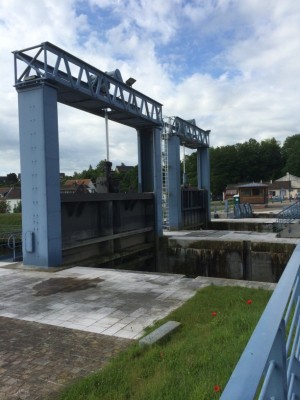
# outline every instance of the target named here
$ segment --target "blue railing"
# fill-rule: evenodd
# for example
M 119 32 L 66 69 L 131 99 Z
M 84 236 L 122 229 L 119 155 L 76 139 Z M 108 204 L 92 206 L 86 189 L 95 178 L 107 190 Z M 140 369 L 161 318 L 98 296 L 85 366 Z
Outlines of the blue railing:
M 299 199 L 297 202 L 285 208 L 277 215 L 276 226 L 276 231 L 280 232 L 280 230 L 284 229 L 284 227 L 290 224 L 294 221 L 298 219 L 299 221 L 300 217 L 300 204 Z
M 255 399 L 262 400 L 293 400 L 300 399 L 300 272 L 300 244 L 298 244 L 291 257 L 274 292 L 247 345 L 220 398 L 222 400 L 251 400 Z

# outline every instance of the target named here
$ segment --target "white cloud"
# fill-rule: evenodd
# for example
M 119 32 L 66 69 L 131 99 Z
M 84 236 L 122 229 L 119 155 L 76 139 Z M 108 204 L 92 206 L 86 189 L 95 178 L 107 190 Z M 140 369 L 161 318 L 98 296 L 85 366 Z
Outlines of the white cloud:
M 120 69 L 124 80 L 132 75 L 137 81 L 134 88 L 164 104 L 163 115 L 177 115 L 185 119 L 195 118 L 200 127 L 211 130 L 211 144 L 215 146 L 247 141 L 252 137 L 261 140 L 273 136 L 282 142 L 286 136 L 300 132 L 299 109 L 300 69 L 300 6 L 297 0 L 265 2 L 257 0 L 167 0 L 163 1 L 129 0 L 33 0 L 27 3 L 16 0 L 3 0 L 0 4 L 0 34 L 3 39 L 0 44 L 1 80 L 0 129 L 0 175 L 19 171 L 18 126 L 17 94 L 13 86 L 13 58 L 11 51 L 49 41 L 104 71 Z M 94 166 L 102 159 L 106 157 L 104 120 L 60 105 L 59 112 L 61 171 L 70 173 Z M 131 164 L 137 162 L 136 134 L 134 130 L 118 124 L 110 123 L 110 151 L 113 164 Z

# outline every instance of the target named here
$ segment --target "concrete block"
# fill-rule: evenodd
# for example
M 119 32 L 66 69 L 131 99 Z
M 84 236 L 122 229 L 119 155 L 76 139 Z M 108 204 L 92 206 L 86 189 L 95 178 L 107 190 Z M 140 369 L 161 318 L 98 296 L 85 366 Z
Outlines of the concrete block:
M 148 335 L 143 338 L 139 341 L 140 346 L 152 345 L 153 344 L 165 337 L 175 330 L 181 325 L 179 322 L 173 321 L 169 321 L 164 324 Z

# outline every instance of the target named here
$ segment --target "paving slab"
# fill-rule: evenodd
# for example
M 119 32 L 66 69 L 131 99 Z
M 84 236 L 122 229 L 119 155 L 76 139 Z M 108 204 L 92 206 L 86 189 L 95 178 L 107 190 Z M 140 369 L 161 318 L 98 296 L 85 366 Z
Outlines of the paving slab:
M 85 376 L 103 367 L 109 359 L 124 349 L 131 343 L 142 336 L 145 328 L 167 315 L 190 298 L 200 289 L 210 285 L 236 285 L 272 289 L 276 285 L 255 282 L 229 281 L 224 279 L 200 277 L 193 279 L 182 275 L 121 271 L 97 268 L 77 267 L 67 269 L 39 270 L 23 266 L 19 263 L 0 263 L 0 400 L 26 399 L 39 400 L 50 398 L 65 385 L 76 378 Z

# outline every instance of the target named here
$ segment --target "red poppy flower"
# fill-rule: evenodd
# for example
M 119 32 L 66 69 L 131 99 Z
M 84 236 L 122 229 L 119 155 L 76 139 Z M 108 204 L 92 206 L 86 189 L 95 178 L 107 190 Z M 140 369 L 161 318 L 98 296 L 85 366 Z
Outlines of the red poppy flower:
M 217 316 L 217 312 L 213 311 L 215 312 L 213 312 L 210 314 L 214 317 Z
M 247 301 L 247 305 L 248 303 L 249 305 L 252 304 L 252 300 L 250 299 L 248 299 Z
M 221 391 L 221 389 L 219 385 L 215 385 L 214 388 L 214 392 L 216 392 L 216 393 Z

